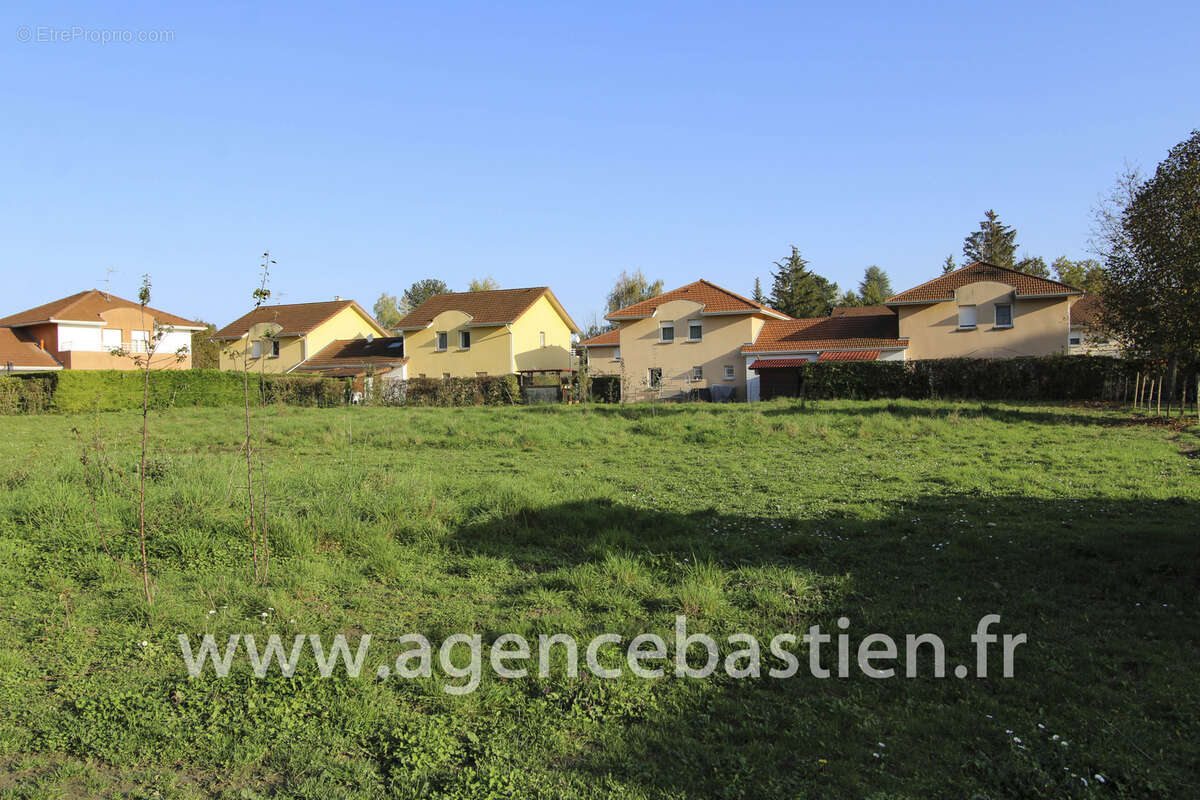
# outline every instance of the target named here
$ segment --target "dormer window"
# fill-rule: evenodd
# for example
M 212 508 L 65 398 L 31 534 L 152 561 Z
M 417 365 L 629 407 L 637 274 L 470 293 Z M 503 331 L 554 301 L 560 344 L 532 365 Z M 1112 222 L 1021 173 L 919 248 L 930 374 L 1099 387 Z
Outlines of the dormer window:
M 436 342 L 436 349 L 439 351 L 444 351 L 448 349 L 448 332 L 442 331 L 437 333 Z

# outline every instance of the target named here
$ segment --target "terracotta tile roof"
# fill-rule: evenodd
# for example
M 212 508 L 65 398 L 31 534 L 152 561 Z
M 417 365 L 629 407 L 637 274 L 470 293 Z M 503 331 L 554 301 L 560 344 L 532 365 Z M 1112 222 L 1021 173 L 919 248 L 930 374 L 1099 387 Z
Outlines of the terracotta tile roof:
M 834 317 L 855 316 L 874 316 L 884 314 L 893 313 L 887 306 L 881 305 L 874 306 L 838 306 L 832 309 L 830 316 Z
M 848 351 L 825 351 L 820 353 L 817 359 L 818 362 L 841 361 L 872 361 L 877 360 L 880 354 L 881 350 L 852 350 Z
M 802 319 L 767 321 L 753 344 L 743 346 L 742 353 L 769 352 L 805 352 L 832 349 L 904 348 L 909 341 L 898 336 L 898 315 L 888 308 L 873 314 L 861 314 Z
M 40 368 L 61 369 L 61 364 L 49 353 L 38 347 L 37 343 L 31 341 L 18 331 L 11 328 L 0 328 L 0 375 L 11 361 L 15 370 L 26 368 Z
M 797 368 L 802 367 L 811 362 L 806 358 L 789 358 L 763 359 L 759 358 L 752 362 L 748 367 L 753 370 L 785 368 Z
M 294 368 L 293 372 L 318 372 L 331 376 L 358 376 L 372 370 L 379 374 L 408 363 L 408 359 L 400 355 L 403 351 L 403 337 L 378 337 L 369 341 L 365 338 L 336 340 Z
M 655 310 L 664 303 L 676 300 L 688 300 L 699 303 L 702 307 L 702 314 L 725 313 L 759 313 L 780 319 L 790 319 L 785 315 L 705 280 L 701 280 L 606 314 L 606 318 L 611 320 L 646 318 L 652 316 Z
M 1102 298 L 1095 294 L 1086 294 L 1075 302 L 1070 309 L 1070 326 L 1091 327 L 1097 325 L 1102 307 Z
M 93 289 L 82 292 L 0 319 L 0 326 L 15 327 L 53 320 L 96 323 L 103 320 L 101 313 L 116 308 L 140 309 L 138 303 Z M 200 329 L 205 326 L 195 321 L 161 311 L 147 306 L 146 310 L 161 324 Z
M 309 333 L 341 311 L 349 307 L 357 308 L 362 315 L 373 322 L 382 334 L 387 331 L 353 300 L 335 300 L 329 301 L 291 304 L 265 305 L 253 310 L 217 331 L 211 338 L 216 339 L 238 339 L 245 335 L 254 324 L 272 322 L 281 326 L 279 336 L 297 336 Z
M 546 296 L 567 323 L 573 333 L 580 330 L 547 286 L 537 287 L 440 294 L 430 297 L 396 324 L 395 330 L 414 330 L 428 327 L 439 314 L 449 311 L 459 311 L 471 317 L 470 326 L 498 326 L 516 322 L 541 296 Z
M 983 262 L 974 262 L 961 268 L 891 297 L 886 301 L 888 305 L 904 303 L 932 303 L 952 300 L 957 289 L 968 284 L 979 281 L 992 281 L 1013 286 L 1017 295 L 1048 295 L 1065 296 L 1081 294 L 1081 291 L 1063 283 Z
M 619 330 L 611 330 L 587 339 L 581 340 L 578 344 L 585 347 L 596 347 L 619 346 Z

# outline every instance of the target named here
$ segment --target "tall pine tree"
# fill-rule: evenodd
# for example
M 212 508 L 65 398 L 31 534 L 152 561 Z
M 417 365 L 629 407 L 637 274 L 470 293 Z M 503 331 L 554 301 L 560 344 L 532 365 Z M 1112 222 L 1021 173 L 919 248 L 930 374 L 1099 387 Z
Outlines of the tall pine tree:
M 837 298 L 838 289 L 837 285 L 807 269 L 808 262 L 800 255 L 797 247 L 792 246 L 791 256 L 773 263 L 777 268 L 772 274 L 773 281 L 770 299 L 772 308 L 796 318 L 828 316 Z
M 769 299 L 763 291 L 760 278 L 756 277 L 754 283 L 754 287 L 752 295 L 752 300 L 761 305 L 766 305 Z
M 1017 249 L 1016 239 L 1017 231 L 1002 223 L 994 210 L 988 210 L 985 214 L 985 219 L 980 222 L 980 229 L 964 237 L 963 254 L 968 263 L 979 261 L 1010 268 L 1014 266 L 1015 256 Z
M 863 279 L 859 284 L 858 297 L 861 305 L 866 306 L 882 305 L 885 301 L 895 293 L 890 283 L 890 279 L 885 271 L 877 266 L 873 265 L 866 268 Z

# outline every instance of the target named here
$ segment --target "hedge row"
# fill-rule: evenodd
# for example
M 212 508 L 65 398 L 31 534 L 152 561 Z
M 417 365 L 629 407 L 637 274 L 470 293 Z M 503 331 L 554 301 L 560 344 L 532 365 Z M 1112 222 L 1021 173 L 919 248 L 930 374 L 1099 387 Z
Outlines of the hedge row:
M 962 358 L 913 361 L 812 362 L 800 369 L 800 394 L 808 399 L 837 398 L 860 399 L 889 398 L 953 398 L 995 400 L 1094 400 L 1114 398 L 1136 367 L 1132 363 L 1109 357 L 1064 355 L 990 360 Z
M 143 377 L 139 371 L 99 370 L 68 370 L 46 375 L 8 376 L 0 378 L 0 415 L 14 413 L 108 411 L 140 408 L 142 403 Z M 151 374 L 149 402 L 152 408 L 192 406 L 214 407 L 240 405 L 243 401 L 243 379 L 241 373 L 215 370 L 162 370 Z M 251 375 L 252 401 L 257 403 L 260 395 L 267 401 L 306 406 L 340 405 L 346 401 L 348 383 L 344 380 L 307 376 L 277 375 Z
M 386 381 L 379 400 L 385 405 L 439 406 L 516 405 L 523 403 L 517 376 L 507 375 L 443 379 L 427 378 L 416 378 L 405 381 Z

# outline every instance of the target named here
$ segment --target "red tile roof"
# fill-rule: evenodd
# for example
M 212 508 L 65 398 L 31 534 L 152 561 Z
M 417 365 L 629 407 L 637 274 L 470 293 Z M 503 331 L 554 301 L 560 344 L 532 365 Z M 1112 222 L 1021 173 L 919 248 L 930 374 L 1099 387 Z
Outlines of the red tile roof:
M 16 327 L 50 321 L 79 322 L 97 323 L 103 321 L 102 313 L 115 308 L 141 309 L 138 303 L 93 289 L 82 292 L 11 315 L 0 319 L 0 326 Z M 204 328 L 200 323 L 146 306 L 146 310 L 160 324 L 200 330 Z
M 881 350 L 852 350 L 848 351 L 825 351 L 820 353 L 817 359 L 818 362 L 841 361 L 872 361 L 877 360 L 880 354 Z
M 4 326 L 0 331 L 0 374 L 7 369 L 7 365 L 11 362 L 15 371 L 24 368 L 61 369 L 61 364 L 49 353 L 39 348 L 36 342 L 32 342 L 19 331 Z
M 763 359 L 759 358 L 752 362 L 748 367 L 753 370 L 784 368 L 797 368 L 802 367 L 810 363 L 810 359 L 802 358 L 791 358 Z
M 293 372 L 318 372 L 333 376 L 357 376 L 372 370 L 379 373 L 407 364 L 408 359 L 400 355 L 403 351 L 403 337 L 378 337 L 369 341 L 365 338 L 336 340 L 297 366 Z
M 1102 300 L 1100 296 L 1095 294 L 1086 294 L 1075 302 L 1070 309 L 1070 322 L 1071 326 L 1093 327 L 1099 322 L 1099 318 L 1102 307 Z
M 652 316 L 655 310 L 664 303 L 676 300 L 688 300 L 698 303 L 702 306 L 702 314 L 727 313 L 758 313 L 781 319 L 790 319 L 782 313 L 702 279 L 693 283 L 609 313 L 606 318 L 612 320 L 646 318 Z
M 932 303 L 952 300 L 957 289 L 968 284 L 981 281 L 989 281 L 1007 284 L 1014 287 L 1017 295 L 1039 295 L 1066 296 L 1081 294 L 1081 291 L 1063 283 L 983 262 L 975 262 L 891 297 L 886 301 L 887 305 L 910 303 Z
M 898 336 L 898 315 L 888 308 L 872 314 L 858 314 L 794 320 L 771 320 L 766 322 L 753 344 L 743 346 L 742 353 L 769 352 L 808 352 L 832 349 L 905 348 L 909 341 Z
M 619 346 L 619 330 L 611 330 L 587 339 L 581 340 L 578 344 L 585 347 L 596 347 Z
M 542 296 L 546 296 L 574 333 L 580 330 L 547 286 L 538 287 L 441 294 L 430 297 L 396 324 L 395 330 L 414 330 L 428 327 L 439 314 L 449 311 L 459 311 L 471 317 L 470 326 L 496 326 L 514 323 Z
M 874 306 L 838 306 L 832 309 L 830 316 L 834 317 L 853 316 L 875 316 L 889 313 L 893 313 L 887 306 L 881 305 Z
M 387 331 L 353 300 L 335 300 L 308 303 L 265 305 L 253 310 L 217 331 L 211 338 L 216 339 L 238 339 L 245 335 L 253 325 L 270 322 L 281 326 L 278 336 L 297 336 L 307 334 L 346 308 L 354 307 L 366 318 L 376 325 L 381 334 Z

